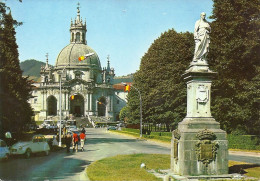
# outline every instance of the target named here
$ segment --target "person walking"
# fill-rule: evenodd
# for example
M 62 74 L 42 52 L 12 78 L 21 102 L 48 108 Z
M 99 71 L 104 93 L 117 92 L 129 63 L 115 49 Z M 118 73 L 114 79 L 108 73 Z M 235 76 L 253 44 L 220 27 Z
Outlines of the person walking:
M 85 135 L 86 134 L 82 131 L 80 135 L 81 149 L 81 151 L 84 151 Z
M 85 135 L 85 131 L 86 132 L 84 127 L 82 127 L 82 131 L 80 132 L 83 132 Z
M 73 151 L 77 151 L 76 152 L 78 151 L 78 147 L 79 137 L 78 135 L 74 130 L 73 135 Z
M 69 132 L 67 135 L 66 133 L 65 141 L 67 153 L 71 152 L 70 151 L 70 148 L 72 140 L 71 134 Z

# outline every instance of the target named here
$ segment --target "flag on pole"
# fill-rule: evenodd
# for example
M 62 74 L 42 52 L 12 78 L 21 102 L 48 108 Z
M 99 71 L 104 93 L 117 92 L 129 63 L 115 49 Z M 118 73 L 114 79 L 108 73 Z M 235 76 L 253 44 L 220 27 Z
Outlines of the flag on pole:
M 85 56 L 81 56 L 77 59 L 80 61 L 85 60 Z
M 126 85 L 124 91 L 128 91 L 129 93 L 130 89 L 130 85 Z
M 83 56 L 81 56 L 77 59 L 80 61 L 84 60 L 90 56 L 94 55 L 93 51 L 92 53 L 89 53 Z
M 72 95 L 71 98 L 71 100 L 74 100 L 74 95 Z

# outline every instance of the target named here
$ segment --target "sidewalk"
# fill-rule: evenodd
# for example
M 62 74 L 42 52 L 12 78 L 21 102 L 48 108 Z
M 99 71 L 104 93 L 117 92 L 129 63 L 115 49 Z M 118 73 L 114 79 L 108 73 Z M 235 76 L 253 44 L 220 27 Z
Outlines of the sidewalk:
M 254 152 L 239 151 L 233 151 L 229 150 L 229 154 L 232 155 L 247 156 L 257 157 L 260 158 L 260 153 Z

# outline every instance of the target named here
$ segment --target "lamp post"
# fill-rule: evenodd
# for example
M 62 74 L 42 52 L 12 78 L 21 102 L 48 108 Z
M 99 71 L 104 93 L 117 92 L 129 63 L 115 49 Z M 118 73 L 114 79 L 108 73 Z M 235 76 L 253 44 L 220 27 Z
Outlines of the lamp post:
M 59 82 L 60 92 L 59 99 L 59 103 L 60 115 L 59 119 L 60 123 L 59 130 L 59 147 L 61 147 L 61 123 L 62 115 L 61 117 L 62 112 L 61 107 L 62 109 L 61 102 L 62 104 L 61 97 L 62 97 L 61 94 L 62 96 L 61 91 L 61 76 L 65 68 L 64 67 L 63 71 L 58 72 L 60 81 Z
M 138 92 L 140 101 L 140 137 L 142 137 L 142 101 L 141 94 L 139 90 L 140 89 L 138 89 L 132 85 L 130 86 L 132 87 Z M 122 82 L 121 84 L 125 86 L 127 86 L 127 83 Z

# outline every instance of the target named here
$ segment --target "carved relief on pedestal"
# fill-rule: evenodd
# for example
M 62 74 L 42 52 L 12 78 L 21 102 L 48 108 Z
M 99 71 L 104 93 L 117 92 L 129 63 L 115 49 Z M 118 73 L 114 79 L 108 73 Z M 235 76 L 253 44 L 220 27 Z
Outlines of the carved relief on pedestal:
M 200 104 L 204 104 L 208 102 L 209 98 L 209 91 L 207 87 L 203 85 L 199 85 L 197 89 L 196 98 L 197 102 Z
M 216 135 L 211 131 L 207 129 L 204 130 L 200 131 L 199 131 L 196 136 L 200 141 L 195 145 L 196 154 L 197 154 L 198 161 L 202 162 L 207 167 L 210 162 L 215 161 L 217 152 L 219 146 L 217 142 L 213 140 L 217 139 L 216 138 Z
M 177 129 L 173 131 L 174 138 L 173 142 L 174 146 L 174 150 L 173 154 L 174 152 L 173 156 L 176 163 L 177 163 L 178 159 L 178 150 L 179 140 L 181 136 L 180 137 L 180 133 L 178 129 Z

